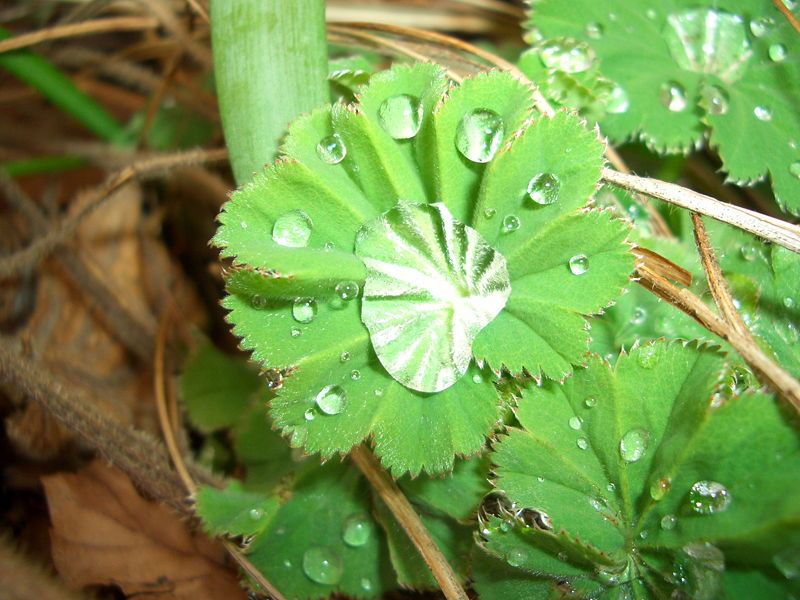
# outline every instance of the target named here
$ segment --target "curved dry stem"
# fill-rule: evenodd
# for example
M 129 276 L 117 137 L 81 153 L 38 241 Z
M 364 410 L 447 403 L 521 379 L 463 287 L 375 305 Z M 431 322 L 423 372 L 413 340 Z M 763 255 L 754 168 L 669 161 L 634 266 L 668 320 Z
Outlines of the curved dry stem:
M 797 32 L 800 33 L 800 23 L 794 15 L 782 0 L 773 0 L 773 3 L 777 9 L 778 9 Z
M 349 456 L 353 462 L 361 471 L 400 524 L 430 569 L 447 600 L 468 600 L 468 596 L 460 584 L 458 578 L 441 552 L 408 500 L 391 477 L 383 469 L 374 454 L 363 444 L 352 449 Z

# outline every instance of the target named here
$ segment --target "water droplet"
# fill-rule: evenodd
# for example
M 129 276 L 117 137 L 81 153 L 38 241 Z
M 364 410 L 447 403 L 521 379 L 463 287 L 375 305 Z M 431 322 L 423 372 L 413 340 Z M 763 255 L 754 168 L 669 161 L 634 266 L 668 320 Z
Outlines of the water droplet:
M 788 10 L 793 11 L 797 8 L 798 4 L 799 3 L 795 0 L 781 0 L 783 4 Z
M 544 477 L 538 476 L 537 475 L 537 480 L 539 483 L 543 483 L 545 481 Z
M 615 84 L 608 97 L 606 104 L 606 109 L 608 113 L 615 114 L 621 114 L 626 112 L 629 107 L 629 98 L 627 93 L 624 88 L 617 84 Z
M 382 397 L 384 395 L 384 391 L 383 388 L 376 388 L 374 391 L 374 396 L 378 397 Z
M 647 310 L 641 307 L 636 307 L 633 312 L 630 321 L 631 325 L 641 325 L 645 323 L 647 316 Z
M 717 86 L 711 85 L 706 85 L 701 90 L 701 97 L 702 103 L 705 108 L 710 114 L 717 115 L 727 114 L 729 104 L 727 96 L 723 90 Z
M 648 432 L 642 429 L 637 428 L 630 430 L 622 436 L 619 445 L 619 452 L 621 457 L 625 462 L 630 463 L 636 462 L 642 458 L 646 451 L 650 437 Z
M 353 281 L 341 281 L 335 287 L 335 292 L 338 297 L 345 301 L 350 301 L 358 296 L 360 289 L 358 284 Z
M 643 540 L 647 539 L 649 533 L 648 531 L 643 529 L 639 533 L 639 538 Z
M 304 417 L 306 421 L 310 421 L 314 420 L 315 416 L 315 412 L 313 408 L 308 408 L 304 413 Z
M 291 337 L 296 338 L 300 336 L 301 336 L 302 332 L 299 328 L 293 327 L 290 332 L 291 336 Z
M 685 88 L 679 83 L 671 81 L 662 85 L 660 91 L 660 99 L 663 105 L 671 112 L 681 112 L 686 109 L 687 105 L 686 94 Z
M 585 437 L 582 437 L 578 438 L 576 443 L 579 449 L 584 450 L 588 449 L 588 441 Z
M 317 305 L 315 300 L 310 298 L 296 298 L 293 304 L 292 311 L 294 319 L 299 322 L 306 324 L 311 322 L 317 314 Z
M 265 297 L 258 295 L 253 295 L 250 299 L 250 303 L 253 308 L 257 310 L 264 309 L 267 305 L 267 300 Z
M 610 482 L 609 482 L 606 487 L 606 489 L 610 492 L 615 492 L 616 488 L 616 486 L 614 483 Z
M 653 20 L 657 17 L 657 13 L 654 9 L 650 8 L 645 11 L 646 18 Z
M 785 45 L 779 43 L 775 43 L 770 46 L 768 51 L 768 55 L 770 59 L 774 62 L 781 62 L 785 60 L 787 56 L 787 49 Z
M 329 241 L 324 244 L 324 249 L 327 253 L 328 252 L 332 251 L 335 247 L 334 243 Z
M 560 179 L 555 175 L 551 173 L 539 173 L 530 179 L 527 188 L 527 193 L 530 199 L 535 203 L 539 205 L 547 205 L 555 203 L 558 199 L 561 185 Z
M 277 218 L 273 226 L 272 237 L 273 241 L 278 244 L 287 247 L 307 247 L 313 226 L 310 218 L 303 210 L 294 210 L 283 214 Z
M 340 362 L 343 363 L 347 362 L 350 358 L 350 356 L 349 352 L 345 351 L 340 354 Z
M 689 502 L 692 509 L 696 512 L 705 515 L 723 512 L 727 509 L 731 501 L 731 497 L 726 487 L 719 483 L 712 481 L 699 481 L 692 485 L 689 495 Z
M 570 272 L 574 275 L 583 275 L 588 271 L 589 267 L 589 262 L 587 256 L 583 254 L 579 254 L 573 256 L 569 259 L 568 264 Z
M 794 307 L 795 305 L 795 301 L 793 297 L 788 296 L 783 298 L 783 304 L 785 308 L 790 309 Z
M 569 427 L 574 430 L 580 430 L 582 426 L 582 422 L 583 422 L 581 418 L 576 416 L 574 416 L 569 419 Z
M 361 378 L 361 374 L 359 370 L 355 370 L 351 371 L 350 376 L 351 380 L 356 381 L 360 380 Z
M 263 518 L 264 514 L 263 510 L 258 508 L 254 508 L 249 511 L 249 516 L 252 520 L 257 521 Z
M 343 141 L 339 135 L 335 133 L 322 139 L 317 146 L 317 154 L 322 161 L 329 164 L 338 164 L 344 159 L 347 153 L 347 149 Z
M 343 541 L 348 545 L 354 547 L 360 547 L 367 543 L 372 534 L 372 523 L 368 515 L 364 514 L 354 514 L 347 518 L 343 524 L 342 535 Z
M 578 73 L 588 70 L 595 61 L 595 53 L 586 43 L 570 38 L 561 38 L 548 41 L 543 44 L 540 50 L 540 56 L 543 64 L 548 68 L 569 73 Z
M 667 514 L 661 519 L 660 524 L 661 528 L 665 530 L 670 530 L 674 529 L 677 523 L 677 517 L 671 514 Z
M 508 564 L 514 567 L 518 567 L 522 565 L 524 561 L 524 555 L 521 551 L 517 550 L 512 550 L 508 555 L 507 560 Z
M 659 358 L 659 354 L 656 346 L 651 344 L 640 348 L 637 357 L 637 361 L 640 367 L 647 369 L 652 369 L 657 365 Z
M 347 404 L 347 396 L 344 389 L 337 385 L 328 385 L 321 390 L 317 395 L 315 401 L 320 410 L 326 414 L 331 415 L 335 415 L 341 413 L 345 408 Z
M 247 229 L 248 227 L 248 226 L 247 222 L 243 221 L 240 222 L 240 227 L 243 229 Z
M 502 224 L 504 233 L 511 233 L 518 230 L 520 227 L 520 221 L 518 217 L 514 215 L 507 215 L 503 220 Z
M 773 558 L 773 563 L 786 578 L 792 580 L 800 579 L 800 548 L 795 546 L 787 548 L 776 554 Z
M 589 397 L 584 400 L 584 405 L 587 409 L 591 409 L 597 405 L 597 399 L 593 397 Z
M 500 522 L 500 530 L 505 533 L 508 533 L 513 527 L 512 523 L 506 520 Z
M 283 562 L 284 567 L 289 568 L 293 567 L 292 566 L 292 564 L 290 560 L 288 559 L 284 559 Z
M 343 575 L 344 569 L 343 562 L 340 556 L 332 549 L 325 547 L 314 547 L 307 549 L 303 556 L 303 571 L 311 580 L 321 584 L 330 585 L 334 585 L 338 583 Z
M 601 499 L 592 497 L 588 499 L 590 506 L 595 510 L 599 512 L 605 508 L 605 504 Z
M 585 32 L 587 36 L 592 39 L 598 39 L 602 37 L 604 30 L 603 26 L 599 23 L 593 22 L 586 25 Z
M 789 173 L 796 178 L 800 179 L 800 161 L 796 161 L 789 165 Z
M 653 483 L 650 488 L 650 495 L 652 499 L 656 501 L 660 501 L 669 491 L 671 487 L 671 480 L 668 478 L 660 478 Z
M 560 561 L 565 562 L 568 560 L 568 555 L 567 553 L 562 551 L 557 554 L 557 557 Z
M 769 108 L 762 105 L 759 105 L 754 108 L 753 112 L 757 119 L 762 121 L 767 122 L 772 120 L 772 112 Z
M 769 30 L 774 24 L 773 18 L 763 17 L 759 17 L 761 18 L 753 19 L 750 23 L 750 31 L 756 38 L 760 38 L 767 34 Z
M 503 119 L 493 111 L 485 109 L 476 109 L 464 115 L 457 128 L 455 138 L 456 147 L 463 156 L 472 162 L 481 163 L 486 163 L 490 161 L 499 149 L 504 137 L 504 126 Z
M 472 378 L 473 383 L 478 384 L 483 382 L 483 379 L 480 374 L 474 374 Z
M 380 123 L 384 130 L 394 139 L 409 139 L 414 137 L 419 131 L 422 123 L 423 107 L 417 98 L 407 95 L 398 95 L 386 99 L 381 105 L 378 112 Z
M 370 579 L 366 578 L 362 578 L 360 581 L 361 588 L 366 592 L 370 592 L 372 589 L 372 583 Z
M 749 262 L 754 261 L 758 257 L 759 251 L 757 246 L 753 244 L 747 244 L 741 247 L 740 252 L 743 259 Z

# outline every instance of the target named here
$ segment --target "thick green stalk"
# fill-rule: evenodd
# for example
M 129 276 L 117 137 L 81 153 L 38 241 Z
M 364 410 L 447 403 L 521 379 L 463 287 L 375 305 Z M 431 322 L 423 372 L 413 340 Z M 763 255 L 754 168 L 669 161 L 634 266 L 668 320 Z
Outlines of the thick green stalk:
M 289 122 L 299 115 L 327 102 L 327 49 L 326 45 L 324 0 L 213 0 L 211 5 L 212 41 L 217 91 L 224 132 L 235 177 L 238 183 L 244 183 L 267 163 L 272 161 Z

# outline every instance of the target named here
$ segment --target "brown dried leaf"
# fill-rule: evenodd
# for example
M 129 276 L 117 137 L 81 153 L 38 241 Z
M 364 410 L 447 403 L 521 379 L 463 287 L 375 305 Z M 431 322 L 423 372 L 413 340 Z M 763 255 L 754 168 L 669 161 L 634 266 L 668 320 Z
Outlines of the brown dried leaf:
M 53 559 L 59 573 L 69 587 L 76 589 L 91 585 L 117 585 L 126 595 L 147 594 L 147 598 L 170 600 L 245 599 L 246 595 L 233 572 L 225 566 L 225 553 L 221 546 L 199 533 L 190 533 L 177 515 L 165 507 L 141 497 L 127 478 L 117 470 L 96 461 L 78 473 L 62 473 L 42 478 L 52 521 L 51 538 Z

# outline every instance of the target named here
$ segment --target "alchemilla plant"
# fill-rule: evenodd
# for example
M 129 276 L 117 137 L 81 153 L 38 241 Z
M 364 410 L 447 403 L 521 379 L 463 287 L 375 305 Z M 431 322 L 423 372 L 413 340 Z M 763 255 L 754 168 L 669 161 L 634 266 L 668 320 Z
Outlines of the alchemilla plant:
M 766 369 L 797 378 L 800 262 L 795 252 L 725 226 L 708 224 L 724 277 L 748 335 L 719 341 L 689 300 L 670 298 L 662 275 L 648 275 L 660 298 L 636 284 L 654 251 L 696 275 L 686 291 L 711 300 L 684 216 L 664 215 L 675 231 L 672 237 L 658 237 L 637 201 L 602 182 L 608 142 L 640 140 L 657 153 L 683 153 L 702 147 L 716 150 L 729 180 L 747 184 L 768 176 L 778 208 L 796 214 L 800 175 L 797 151 L 800 47 L 790 21 L 767 1 L 692 3 L 572 2 L 541 0 L 530 4 L 527 48 L 518 59 L 520 74 L 490 71 L 462 78 L 434 64 L 398 64 L 377 73 L 376 62 L 361 56 L 333 61 L 331 80 L 346 97 L 297 118 L 289 127 L 276 160 L 230 196 L 213 242 L 226 260 L 224 306 L 234 333 L 264 375 L 206 346 L 191 360 L 182 382 L 189 419 L 210 437 L 212 464 L 240 464 L 244 477 L 222 490 L 204 488 L 197 494 L 198 512 L 208 531 L 240 540 L 253 567 L 288 598 L 378 597 L 395 588 L 434 589 L 444 580 L 420 546 L 437 546 L 456 586 L 471 587 L 482 598 L 787 598 L 800 593 L 800 440 L 792 407 L 760 383 Z M 407 517 L 366 472 L 337 459 L 362 450 L 365 445 L 396 482 L 393 493 L 407 498 L 431 540 L 410 542 Z M 752 369 L 754 352 L 766 357 Z

